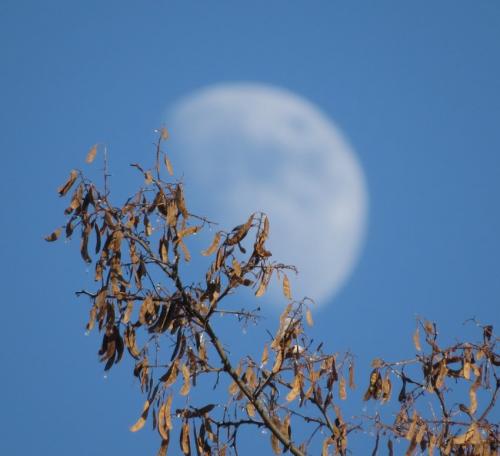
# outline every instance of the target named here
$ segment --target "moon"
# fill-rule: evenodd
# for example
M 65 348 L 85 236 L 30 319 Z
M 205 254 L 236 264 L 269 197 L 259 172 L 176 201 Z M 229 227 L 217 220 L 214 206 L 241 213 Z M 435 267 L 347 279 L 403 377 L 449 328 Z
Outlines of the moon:
M 365 179 L 357 157 L 337 126 L 311 102 L 290 91 L 264 84 L 248 83 L 224 83 L 199 90 L 181 99 L 166 111 L 164 119 L 172 138 L 169 148 L 175 156 L 174 165 L 177 174 L 181 173 L 188 198 L 198 211 L 218 222 L 228 230 L 246 221 L 250 213 L 262 211 L 269 215 L 271 229 L 267 245 L 276 261 L 296 266 L 300 274 L 291 277 L 293 299 L 311 298 L 320 305 L 330 302 L 352 273 L 360 253 L 366 229 L 368 201 Z M 282 296 L 278 298 L 279 286 L 269 290 L 269 298 L 283 306 L 286 302 Z

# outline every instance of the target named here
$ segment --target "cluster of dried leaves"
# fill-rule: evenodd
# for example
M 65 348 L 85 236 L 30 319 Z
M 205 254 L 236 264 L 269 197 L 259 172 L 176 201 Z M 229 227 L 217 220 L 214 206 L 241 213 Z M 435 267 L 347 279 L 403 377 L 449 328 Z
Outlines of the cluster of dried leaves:
M 387 423 L 378 415 L 345 420 L 340 405 L 347 397 L 347 389 L 355 389 L 353 355 L 327 354 L 320 346 L 314 347 L 303 329 L 313 322 L 308 300 L 293 301 L 286 272 L 295 268 L 272 261 L 266 243 L 269 233 L 269 222 L 265 213 L 252 214 L 247 221 L 228 232 L 216 231 L 212 243 L 200 254 L 212 259 L 203 280 L 198 283 L 184 283 L 181 264 L 192 259 L 187 244 L 189 237 L 212 225 L 209 221 L 188 211 L 181 182 L 161 178 L 163 166 L 170 177 L 173 173 L 171 162 L 161 148 L 169 133 L 162 128 L 156 146 L 156 163 L 151 171 L 132 164 L 145 179 L 141 188 L 121 206 L 114 206 L 110 200 L 105 159 L 103 192 L 76 169 L 58 190 L 60 197 L 74 189 L 66 211 L 67 223 L 47 237 L 46 241 L 56 241 L 64 230 L 67 238 L 79 229 L 81 259 L 95 267 L 96 290 L 77 292 L 90 297 L 91 307 L 87 330 L 97 329 L 103 335 L 99 355 L 106 371 L 120 362 L 126 349 L 135 362 L 133 373 L 146 397 L 142 413 L 130 431 L 140 431 L 149 416 L 161 439 L 158 456 L 167 454 L 173 433 L 177 433 L 180 450 L 184 455 L 238 454 L 237 434 L 241 426 L 252 426 L 269 430 L 273 453 L 311 454 L 315 439 L 322 435 L 322 455 L 348 453 L 348 434 L 369 427 L 376 430 L 375 455 L 381 439 L 385 439 L 391 456 L 395 442 L 408 440 L 406 455 L 412 455 L 419 449 L 446 455 L 492 455 L 498 452 L 498 426 L 487 419 L 494 407 L 500 383 L 495 369 L 500 363 L 491 326 L 485 326 L 483 341 L 478 344 L 460 343 L 444 348 L 438 346 L 436 325 L 428 322 L 417 322 L 424 332 L 428 354 L 422 351 L 418 327 L 413 339 L 418 353 L 414 359 L 396 363 L 375 359 L 364 399 L 390 403 L 393 383 L 401 384 L 394 421 Z M 249 355 L 238 361 L 232 360 L 214 328 L 213 316 L 222 312 L 235 317 L 239 322 L 259 319 L 258 312 L 223 308 L 225 298 L 241 287 L 252 288 L 257 297 L 264 295 L 273 276 L 282 283 L 283 293 L 288 302 L 273 338 L 262 347 L 262 355 L 257 359 Z M 217 378 L 214 388 L 220 388 L 219 377 L 229 378 L 228 401 L 222 404 L 195 403 L 193 389 L 208 382 L 208 376 Z M 447 394 L 457 381 L 468 384 L 468 404 L 447 404 Z M 100 148 L 97 144 L 89 151 L 86 161 L 91 164 Z M 437 413 L 423 398 L 434 396 L 439 406 Z M 419 376 L 409 376 L 408 371 L 412 365 L 421 367 Z M 484 406 L 479 408 L 478 391 L 484 392 Z M 183 405 L 175 408 L 181 396 Z

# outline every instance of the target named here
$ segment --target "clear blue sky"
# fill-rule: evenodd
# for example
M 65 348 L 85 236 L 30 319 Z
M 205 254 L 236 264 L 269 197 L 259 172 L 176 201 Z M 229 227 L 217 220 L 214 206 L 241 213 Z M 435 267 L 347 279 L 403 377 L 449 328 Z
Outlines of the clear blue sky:
M 151 151 L 152 130 L 160 125 L 164 109 L 180 97 L 211 83 L 252 80 L 289 89 L 312 101 L 337 122 L 355 148 L 366 175 L 370 199 L 370 218 L 364 250 L 352 278 L 316 321 L 314 339 L 324 339 L 332 351 L 352 348 L 361 365 L 377 355 L 391 359 L 412 356 L 411 335 L 417 313 L 437 322 L 445 339 L 454 340 L 464 320 L 473 316 L 485 323 L 499 324 L 500 259 L 500 3 L 496 1 L 391 1 L 243 2 L 141 1 L 44 1 L 2 0 L 0 7 L 0 126 L 2 217 L 0 243 L 3 316 L 0 389 L 2 400 L 0 453 L 6 455 L 120 455 L 154 454 L 158 440 L 148 432 L 130 434 L 127 427 L 136 419 L 142 399 L 128 371 L 119 367 L 106 381 L 96 358 L 98 336 L 83 337 L 87 303 L 72 294 L 86 282 L 85 267 L 79 260 L 77 243 L 50 245 L 41 239 L 62 221 L 63 204 L 54 192 L 72 167 L 82 167 L 86 150 L 97 141 L 110 145 L 115 184 L 130 162 L 144 160 Z M 367 380 L 358 379 L 361 391 Z

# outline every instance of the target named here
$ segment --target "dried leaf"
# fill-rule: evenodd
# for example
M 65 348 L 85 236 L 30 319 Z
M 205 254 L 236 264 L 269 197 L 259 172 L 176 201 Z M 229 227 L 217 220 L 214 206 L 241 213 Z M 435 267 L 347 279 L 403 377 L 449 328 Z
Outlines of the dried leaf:
M 180 391 L 180 395 L 185 396 L 189 393 L 190 389 L 190 372 L 188 368 L 185 364 L 181 364 L 181 371 L 184 379 L 184 383 Z
M 191 258 L 190 252 L 189 251 L 187 247 L 183 241 L 180 241 L 180 243 L 181 249 L 184 255 L 184 258 L 185 262 L 189 262 Z
M 314 323 L 313 320 L 311 311 L 308 307 L 306 310 L 306 321 L 308 325 L 312 327 Z
M 171 176 L 174 174 L 172 165 L 170 161 L 170 160 L 166 154 L 164 154 L 164 162 L 168 172 Z
M 186 455 L 190 455 L 190 444 L 189 435 L 190 429 L 188 420 L 187 422 L 186 420 L 183 424 L 180 437 L 181 442 L 181 446 L 182 452 Z
M 416 411 L 414 411 L 412 417 L 412 422 L 411 420 L 410 426 L 405 436 L 406 439 L 410 441 L 414 440 L 415 434 L 417 429 L 418 415 Z
M 218 247 L 221 237 L 221 233 L 217 232 L 214 237 L 212 242 L 210 245 L 207 249 L 202 251 L 201 254 L 204 256 L 208 256 L 214 253 Z
M 346 383 L 344 377 L 341 377 L 339 381 L 339 398 L 342 400 L 346 400 L 347 396 L 346 389 Z
M 252 214 L 248 219 L 246 223 L 242 225 L 235 227 L 232 231 L 233 234 L 225 241 L 228 246 L 234 245 L 242 241 L 248 233 L 252 225 L 254 214 Z
M 290 300 L 292 299 L 290 286 L 289 280 L 286 274 L 284 274 L 283 283 L 283 292 L 285 296 L 288 300 Z
M 165 425 L 168 430 L 172 430 L 173 428 L 172 422 L 171 419 L 171 409 L 172 399 L 174 398 L 170 394 L 165 403 Z
M 164 127 L 162 127 L 160 131 L 161 139 L 163 140 L 167 140 L 169 138 L 169 134 L 168 130 Z
M 144 404 L 142 413 L 140 417 L 137 421 L 130 429 L 131 432 L 135 432 L 141 429 L 144 427 L 150 406 L 150 403 L 148 399 Z
M 264 347 L 261 359 L 261 367 L 265 366 L 267 364 L 269 356 L 268 352 L 268 348 L 267 343 Z
M 277 353 L 275 362 L 272 369 L 272 373 L 275 374 L 280 370 L 282 365 L 283 359 L 282 351 L 281 350 Z
M 236 259 L 237 258 L 233 258 L 232 263 L 234 274 L 239 277 L 241 277 L 241 273 L 242 273 L 241 267 L 239 263 Z
M 256 297 L 260 297 L 264 295 L 267 288 L 268 283 L 267 282 L 265 279 L 265 275 L 264 275 L 261 280 L 260 284 L 255 294 Z
M 169 444 L 169 440 L 162 440 L 161 446 L 160 447 L 158 451 L 156 456 L 166 456 Z
M 470 404 L 469 408 L 469 412 L 472 416 L 477 410 L 477 406 L 478 406 L 477 400 L 477 396 L 476 392 L 479 387 L 480 387 L 481 383 L 481 372 L 479 372 L 479 374 L 476 378 L 474 382 L 471 386 L 469 392 Z
M 85 162 L 89 164 L 93 162 L 96 156 L 98 144 L 96 144 L 88 151 Z
M 63 185 L 58 188 L 58 192 L 61 197 L 63 196 L 69 191 L 76 180 L 77 179 L 78 173 L 76 170 L 72 170 L 68 179 Z
M 249 401 L 246 405 L 246 411 L 248 415 L 250 418 L 255 416 L 255 409 L 254 405 L 250 402 Z
M 413 335 L 413 341 L 415 348 L 417 351 L 421 351 L 422 350 L 420 342 L 419 329 L 418 325 Z
M 468 361 L 465 361 L 463 366 L 463 370 L 462 373 L 464 378 L 468 380 L 470 379 L 471 365 L 472 364 Z
M 474 445 L 480 444 L 482 439 L 477 427 L 477 423 L 472 423 L 466 432 L 453 438 L 453 445 L 463 445 L 465 444 Z
M 354 362 L 351 362 L 349 366 L 349 388 L 354 389 L 355 389 L 354 372 Z
M 49 235 L 44 238 L 46 241 L 51 242 L 52 242 L 58 239 L 61 233 L 61 228 L 59 228 L 57 229 Z
M 300 392 L 301 380 L 301 376 L 299 372 L 295 377 L 293 382 L 292 384 L 292 388 L 286 397 L 287 401 L 290 402 L 294 400 Z

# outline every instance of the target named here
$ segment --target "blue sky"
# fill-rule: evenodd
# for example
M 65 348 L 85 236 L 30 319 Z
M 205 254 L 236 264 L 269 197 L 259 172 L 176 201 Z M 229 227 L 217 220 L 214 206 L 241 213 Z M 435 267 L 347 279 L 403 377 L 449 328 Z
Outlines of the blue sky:
M 374 357 L 400 358 L 412 356 L 411 335 L 417 313 L 437 322 L 445 339 L 453 341 L 469 317 L 499 326 L 500 214 L 500 3 L 493 1 L 262 2 L 122 1 L 96 2 L 3 0 L 0 5 L 1 72 L 0 139 L 3 205 L 0 244 L 3 260 L 0 266 L 3 287 L 2 374 L 1 454 L 104 455 L 154 454 L 158 440 L 148 432 L 130 434 L 127 427 L 136 420 L 142 399 L 125 366 L 105 380 L 96 358 L 98 336 L 83 337 L 87 305 L 72 294 L 88 281 L 75 243 L 50 245 L 42 237 L 62 222 L 64 204 L 55 193 L 71 168 L 84 166 L 85 152 L 97 141 L 110 146 L 113 185 L 122 192 L 130 175 L 128 163 L 148 160 L 154 129 L 160 125 L 165 109 L 181 97 L 212 83 L 248 81 L 269 84 L 288 89 L 311 101 L 338 124 L 355 149 L 364 170 L 370 197 L 370 214 L 364 249 L 352 277 L 316 320 L 312 336 L 324 340 L 333 351 L 351 348 L 361 366 Z M 240 334 L 226 333 L 229 341 L 244 340 Z M 272 313 L 265 324 L 273 326 Z M 360 392 L 366 381 L 359 378 Z

